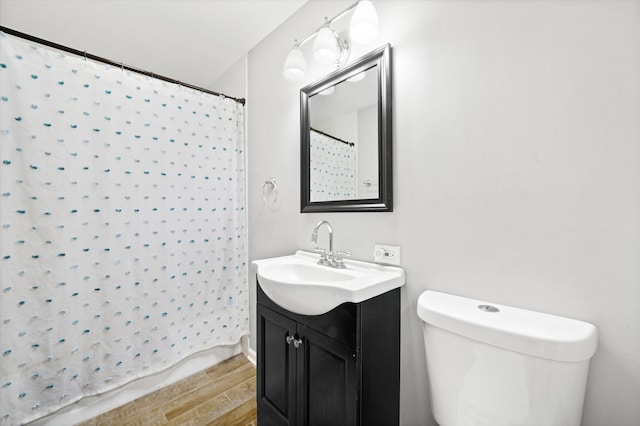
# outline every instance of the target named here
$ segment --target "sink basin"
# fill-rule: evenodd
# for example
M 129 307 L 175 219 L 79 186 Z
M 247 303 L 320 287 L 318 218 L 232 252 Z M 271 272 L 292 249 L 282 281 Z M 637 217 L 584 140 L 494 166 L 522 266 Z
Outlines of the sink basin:
M 358 303 L 404 285 L 406 277 L 402 268 L 354 260 L 345 260 L 346 269 L 339 269 L 317 264 L 319 254 L 303 251 L 298 251 L 292 255 L 253 261 L 252 264 L 256 269 L 258 281 L 262 289 L 269 298 L 282 307 L 292 312 L 304 315 L 318 315 L 323 314 L 346 302 Z

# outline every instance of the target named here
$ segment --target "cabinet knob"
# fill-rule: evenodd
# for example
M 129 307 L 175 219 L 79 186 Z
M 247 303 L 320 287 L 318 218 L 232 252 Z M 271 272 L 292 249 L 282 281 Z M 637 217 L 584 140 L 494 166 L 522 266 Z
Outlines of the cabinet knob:
M 287 335 L 285 339 L 287 344 L 289 344 L 293 343 L 293 344 L 296 349 L 300 347 L 302 345 L 303 341 L 302 339 L 297 339 L 293 336 L 291 335 Z

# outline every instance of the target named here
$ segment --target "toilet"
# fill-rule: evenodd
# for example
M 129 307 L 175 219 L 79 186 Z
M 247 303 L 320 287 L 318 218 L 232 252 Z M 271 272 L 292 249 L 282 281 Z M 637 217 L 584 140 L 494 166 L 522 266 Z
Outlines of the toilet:
M 419 298 L 416 311 L 423 324 L 432 413 L 440 426 L 580 426 L 590 360 L 596 350 L 598 335 L 596 327 L 586 322 L 487 302 L 434 291 L 424 291 Z

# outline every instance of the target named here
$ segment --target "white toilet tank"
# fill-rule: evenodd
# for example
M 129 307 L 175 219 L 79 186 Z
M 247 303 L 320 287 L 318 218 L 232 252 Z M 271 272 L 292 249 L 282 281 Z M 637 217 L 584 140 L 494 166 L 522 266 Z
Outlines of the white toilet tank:
M 580 425 L 590 360 L 597 348 L 597 328 L 590 323 L 433 291 L 425 291 L 418 299 L 417 314 L 424 322 L 423 326 L 433 415 L 440 426 L 523 426 Z

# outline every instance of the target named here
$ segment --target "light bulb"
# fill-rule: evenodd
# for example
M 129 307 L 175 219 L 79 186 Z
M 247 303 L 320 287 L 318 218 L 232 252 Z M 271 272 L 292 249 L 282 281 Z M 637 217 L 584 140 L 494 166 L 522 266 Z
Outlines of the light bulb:
M 335 86 L 330 86 L 330 87 L 320 92 L 319 94 L 323 96 L 329 95 L 335 92 Z
M 359 43 L 367 43 L 373 40 L 377 36 L 378 30 L 378 17 L 375 8 L 370 0 L 361 0 L 357 5 L 353 14 L 350 25 L 350 37 L 352 41 Z
M 365 77 L 365 72 L 363 71 L 347 79 L 348 82 L 357 82 L 363 80 Z
M 336 63 L 338 56 L 338 48 L 337 39 L 333 31 L 327 26 L 323 26 L 318 32 L 316 36 L 313 48 L 313 56 L 316 61 L 321 64 L 327 64 Z
M 305 59 L 303 54 L 299 47 L 295 46 L 289 53 L 285 61 L 284 70 L 284 76 L 289 80 L 296 81 L 301 80 L 304 76 L 306 72 L 307 68 Z

